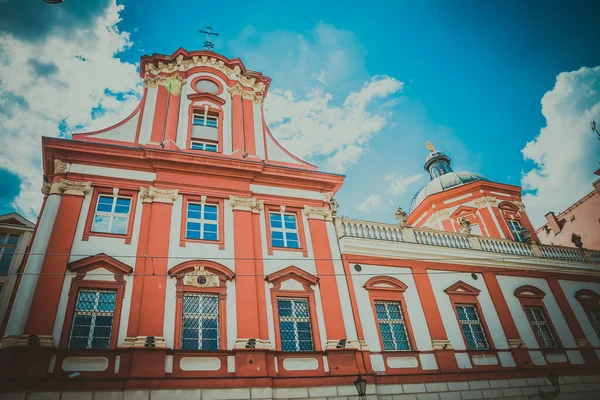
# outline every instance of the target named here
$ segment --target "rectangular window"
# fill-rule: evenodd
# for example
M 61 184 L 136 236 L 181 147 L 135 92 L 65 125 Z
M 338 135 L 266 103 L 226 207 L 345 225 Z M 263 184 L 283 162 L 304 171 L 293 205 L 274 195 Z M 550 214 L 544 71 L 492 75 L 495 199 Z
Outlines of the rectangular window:
M 557 342 L 551 329 L 547 321 L 546 315 L 542 307 L 532 306 L 527 306 L 525 309 L 528 320 L 535 335 L 541 348 L 557 348 Z
M 194 113 L 193 116 L 192 124 L 195 126 L 203 126 L 217 128 L 218 126 L 218 117 L 214 115 L 206 114 L 202 114 Z
M 598 309 L 586 309 L 585 312 L 597 335 L 600 339 L 600 310 Z
M 314 347 L 308 299 L 296 299 L 282 298 L 277 300 L 280 334 L 282 351 L 296 352 L 299 351 L 313 351 Z
M 132 201 L 131 197 L 125 197 L 105 195 L 99 195 L 96 207 L 91 232 L 109 233 L 113 234 L 126 235 L 128 230 L 131 206 Z
M 192 140 L 191 145 L 191 149 L 194 150 L 201 150 L 213 152 L 217 152 L 218 151 L 218 147 L 217 143 L 204 141 L 196 140 Z
M 271 234 L 271 246 L 275 247 L 296 248 L 300 248 L 300 245 L 298 233 L 298 228 L 296 218 L 296 214 L 271 212 L 269 215 L 269 219 Z
M 405 322 L 400 303 L 398 302 L 389 302 L 377 301 L 375 303 L 375 307 L 381 335 L 384 346 L 384 350 L 411 350 L 411 346 Z
M 19 239 L 20 235 L 18 234 L 0 233 L 0 275 L 4 275 L 8 274 L 9 269 L 17 246 Z
M 519 222 L 519 221 L 508 219 L 507 222 L 512 233 L 515 241 L 521 242 L 525 241 L 524 240 L 521 234 L 521 226 Z
M 219 350 L 219 301 L 217 295 L 199 294 L 189 294 L 184 294 L 183 301 L 182 332 L 182 349 L 187 350 Z
M 108 349 L 110 346 L 116 301 L 116 290 L 102 290 L 80 289 L 77 295 L 76 306 L 73 318 L 68 347 L 76 349 Z
M 459 305 L 455 305 L 460 325 L 466 341 L 467 349 L 471 350 L 484 349 L 489 349 L 489 345 L 475 305 L 470 304 L 466 305 Z
M 215 204 L 208 204 L 188 202 L 187 207 L 186 234 L 186 238 L 191 239 L 205 240 L 218 241 L 218 206 Z
M 481 229 L 478 224 L 472 224 L 471 227 L 471 234 L 473 235 L 477 235 L 482 236 L 482 234 Z

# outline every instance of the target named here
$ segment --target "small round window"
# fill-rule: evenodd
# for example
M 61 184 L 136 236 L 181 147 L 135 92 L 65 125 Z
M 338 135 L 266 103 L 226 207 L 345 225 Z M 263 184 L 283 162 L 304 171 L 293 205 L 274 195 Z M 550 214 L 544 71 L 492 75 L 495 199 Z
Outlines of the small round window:
M 206 79 L 202 79 L 200 80 L 199 80 L 195 83 L 195 87 L 199 92 L 214 93 L 218 91 L 219 90 L 219 86 L 217 84 L 210 80 Z

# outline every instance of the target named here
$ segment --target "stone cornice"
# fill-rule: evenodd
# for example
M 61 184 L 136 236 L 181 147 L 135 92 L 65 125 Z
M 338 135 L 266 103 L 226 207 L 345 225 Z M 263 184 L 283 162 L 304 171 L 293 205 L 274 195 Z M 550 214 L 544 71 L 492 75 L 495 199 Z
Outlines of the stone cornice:
M 244 86 L 251 87 L 256 91 L 261 92 L 265 91 L 265 83 L 258 80 L 256 76 L 253 76 L 243 73 L 240 67 L 236 65 L 232 68 L 227 65 L 224 61 L 217 58 L 206 55 L 192 56 L 187 58 L 180 54 L 171 62 L 156 61 L 156 64 L 150 62 L 144 64 L 144 71 L 148 77 L 157 76 L 162 73 L 171 73 L 177 71 L 184 72 L 196 67 L 206 67 L 213 68 L 225 74 L 230 79 L 238 81 Z
M 304 216 L 305 214 L 308 219 L 319 219 L 321 220 L 332 221 L 331 212 L 329 209 L 322 207 L 312 207 L 305 205 L 304 210 Z
M 62 179 L 58 182 L 54 182 L 51 186 L 50 190 L 48 194 L 50 195 L 55 194 L 61 195 L 65 194 L 67 195 L 84 196 L 91 191 L 91 182 L 79 181 L 74 181 L 66 179 Z
M 162 189 L 151 186 L 148 188 L 140 187 L 140 197 L 143 203 L 150 203 L 154 202 L 161 203 L 173 204 L 178 197 L 178 189 Z
M 230 194 L 229 203 L 231 207 L 232 207 L 234 211 L 250 211 L 254 213 L 259 213 L 263 210 L 264 206 L 264 201 L 253 198 L 247 198 L 237 197 Z

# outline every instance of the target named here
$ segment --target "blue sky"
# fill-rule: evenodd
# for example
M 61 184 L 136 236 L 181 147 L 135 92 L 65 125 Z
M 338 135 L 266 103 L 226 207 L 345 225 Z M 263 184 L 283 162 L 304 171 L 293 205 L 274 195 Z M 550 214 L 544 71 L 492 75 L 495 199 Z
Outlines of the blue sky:
M 79 67 L 108 72 L 104 84 L 97 82 L 77 112 L 36 106 L 20 91 L 33 90 L 31 85 L 7 84 L 7 76 L 0 75 L 0 98 L 23 97 L 21 106 L 0 102 L 1 124 L 13 139 L 32 128 L 14 126 L 14 119 L 29 109 L 45 112 L 39 123 L 48 137 L 99 126 L 134 107 L 140 84 L 132 75 L 141 54 L 171 53 L 180 46 L 190 50 L 200 48 L 204 38 L 197 31 L 210 24 L 218 34 L 215 50 L 229 57 L 240 57 L 249 69 L 258 70 L 273 78 L 270 105 L 267 100 L 267 115 L 275 133 L 290 149 L 324 169 L 348 175 L 339 197 L 342 215 L 393 222 L 393 213 L 398 204 L 407 209 L 413 194 L 429 180 L 422 168 L 427 151 L 423 143 L 427 140 L 452 157 L 454 169 L 478 172 L 495 181 L 526 186 L 528 211 L 538 224 L 548 210 L 560 211 L 590 191 L 600 156 L 600 143 L 589 131 L 590 116 L 600 120 L 600 68 L 600 48 L 597 43 L 600 3 L 577 1 L 457 1 L 285 2 L 265 1 L 256 6 L 234 1 L 208 8 L 198 1 L 125 1 L 119 10 L 108 0 L 99 1 L 93 8 L 76 7 L 70 0 L 59 6 L 48 6 L 39 0 L 15 1 L 0 1 L 0 14 L 8 6 L 0 22 L 0 62 L 7 66 L 11 45 L 47 46 L 54 37 L 72 45 L 71 53 L 86 53 L 86 62 Z M 39 166 L 26 173 L 0 162 L 0 181 L 5 189 L 0 197 L 0 214 L 14 208 L 31 217 L 36 204 L 32 190 Z M 48 53 L 30 66 L 47 82 L 72 68 Z M 41 25 L 9 23 L 38 14 L 42 9 L 46 17 Z M 11 164 L 22 162 L 35 165 L 39 149 L 11 159 Z M 51 86 L 60 92 L 61 82 L 75 88 L 75 82 L 57 79 Z M 349 129 L 342 121 L 354 118 L 361 127 Z M 300 113 L 307 108 L 319 116 L 304 118 Z M 101 65 L 90 65 L 102 56 L 112 60 Z M 39 134 L 29 137 L 31 146 L 39 146 Z M 15 179 L 21 180 L 21 191 L 13 190 Z M 356 97 L 365 100 L 365 105 L 355 105 Z

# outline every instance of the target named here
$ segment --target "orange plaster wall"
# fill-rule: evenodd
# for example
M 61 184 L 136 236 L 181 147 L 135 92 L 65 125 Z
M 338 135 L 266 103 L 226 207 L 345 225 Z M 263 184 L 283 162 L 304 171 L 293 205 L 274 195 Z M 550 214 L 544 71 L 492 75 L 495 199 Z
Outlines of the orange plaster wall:
M 254 130 L 254 120 L 253 99 L 243 99 L 243 112 L 245 147 L 246 153 L 252 155 L 256 155 L 255 133 Z
M 235 93 L 232 97 L 232 105 L 231 114 L 232 120 L 232 152 L 243 151 L 244 147 L 244 130 L 242 110 L 242 102 L 241 95 Z
M 49 242 L 31 307 L 25 331 L 26 334 L 51 335 L 53 328 L 65 276 L 77 225 L 83 202 L 84 196 L 63 195 Z
M 166 87 L 160 84 L 157 89 L 157 95 L 153 121 L 150 141 L 156 143 L 160 143 L 162 140 L 162 134 L 164 126 L 166 110 L 166 106 L 168 95 L 168 91 Z
M 163 336 L 163 330 L 166 290 L 167 271 L 172 208 L 172 204 L 154 202 L 151 206 L 151 217 L 150 217 L 147 253 L 148 257 L 145 266 L 145 276 L 143 277 L 142 298 L 139 323 L 139 334 L 145 336 Z
M 253 219 L 251 211 L 235 210 L 233 212 L 235 269 L 236 273 L 236 298 L 237 338 L 259 338 L 259 328 L 258 303 L 256 286 L 253 236 Z

